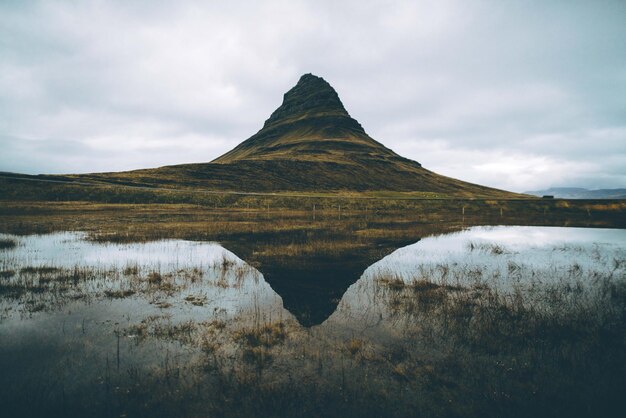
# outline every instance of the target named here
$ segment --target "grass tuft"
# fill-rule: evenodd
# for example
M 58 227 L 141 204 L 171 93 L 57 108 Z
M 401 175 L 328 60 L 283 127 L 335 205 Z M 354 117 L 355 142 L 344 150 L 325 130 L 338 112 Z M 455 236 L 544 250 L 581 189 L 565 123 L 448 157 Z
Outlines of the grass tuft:
M 0 239 L 0 250 L 6 250 L 15 248 L 17 245 L 17 241 L 10 239 Z

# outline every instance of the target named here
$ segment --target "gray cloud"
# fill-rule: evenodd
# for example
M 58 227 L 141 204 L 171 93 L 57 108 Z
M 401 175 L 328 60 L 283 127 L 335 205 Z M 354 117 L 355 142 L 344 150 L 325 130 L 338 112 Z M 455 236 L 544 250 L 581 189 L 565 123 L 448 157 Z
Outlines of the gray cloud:
M 626 187 L 626 97 L 626 59 L 624 51 L 626 3 L 622 1 L 421 1 L 397 1 L 137 2 L 109 1 L 59 2 L 1 2 L 0 15 L 0 169 L 27 172 L 84 172 L 117 170 L 212 160 L 255 132 L 302 73 L 312 72 L 327 79 L 338 91 L 349 112 L 379 141 L 430 169 L 466 180 L 519 191 L 551 186 Z

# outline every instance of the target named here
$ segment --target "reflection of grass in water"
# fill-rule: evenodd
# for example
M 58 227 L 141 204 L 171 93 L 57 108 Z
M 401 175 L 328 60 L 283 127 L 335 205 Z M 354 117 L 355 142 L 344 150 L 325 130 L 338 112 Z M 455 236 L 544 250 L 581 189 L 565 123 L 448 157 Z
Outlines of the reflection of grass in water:
M 141 340 L 151 337 L 179 342 L 189 344 L 194 341 L 194 334 L 198 328 L 198 324 L 190 320 L 179 323 L 175 323 L 171 321 L 171 316 L 157 315 L 146 317 L 140 324 L 129 326 L 125 331 L 125 335 L 135 337 Z
M 13 277 L 16 273 L 15 270 L 3 270 L 1 271 L 0 272 L 0 278 L 4 279 Z
M 281 322 L 274 322 L 257 325 L 249 328 L 244 327 L 237 330 L 233 333 L 232 337 L 235 343 L 239 345 L 243 350 L 240 358 L 246 363 L 254 366 L 258 373 L 272 363 L 275 356 L 272 350 L 275 346 L 282 345 L 288 336 L 288 332 L 285 323 Z
M 47 266 L 42 266 L 34 267 L 28 266 L 30 267 L 25 267 L 20 269 L 20 273 L 23 274 L 38 274 L 43 275 L 60 272 L 63 269 L 57 268 L 59 267 Z
M 364 345 L 364 341 L 361 339 L 355 338 L 351 338 L 346 344 L 346 348 L 349 353 L 354 356 L 362 350 Z
M 399 277 L 392 274 L 385 274 L 376 278 L 375 282 L 379 285 L 383 286 L 395 291 L 411 290 L 415 292 L 426 292 L 438 289 L 451 290 L 460 290 L 463 288 L 459 285 L 437 284 L 422 277 L 418 278 L 414 278 L 409 281 L 407 281 Z
M 190 303 L 195 306 L 203 306 L 205 305 L 207 301 L 207 297 L 204 295 L 189 295 L 184 298 L 184 300 Z
M 623 338 L 626 289 L 618 284 L 617 277 L 596 277 L 599 287 L 596 309 L 602 314 L 589 317 L 584 304 L 569 302 L 564 306 L 551 306 L 555 312 L 545 311 L 520 295 L 498 293 L 483 283 L 462 287 L 429 283 L 423 276 L 418 280 L 386 287 L 385 281 L 377 282 L 386 298 L 405 294 L 407 299 L 434 292 L 445 295 L 444 299 L 427 312 L 416 307 L 401 306 L 396 315 L 407 315 L 400 339 L 371 340 L 363 335 L 333 337 L 319 332 L 311 334 L 293 331 L 284 321 L 242 327 L 233 321 L 177 322 L 170 316 L 151 316 L 126 330 L 126 334 L 143 343 L 150 339 L 176 341 L 198 350 L 201 358 L 188 364 L 175 363 L 175 353 L 163 353 L 163 366 L 142 374 L 133 374 L 110 385 L 120 388 L 112 394 L 107 414 L 165 416 L 329 416 L 333 417 L 406 416 L 541 416 L 568 416 L 611 415 L 612 409 L 623 405 L 624 342 Z M 574 285 L 570 288 L 557 284 L 548 288 L 535 289 L 532 297 L 553 300 L 553 292 L 562 293 L 561 302 L 579 294 Z M 448 277 L 454 277 L 454 266 L 449 266 Z
M 136 264 L 132 265 L 129 265 L 124 268 L 123 273 L 126 276 L 135 276 L 139 275 L 140 269 L 140 267 Z
M 65 293 L 73 289 L 76 289 L 78 284 L 88 281 L 94 278 L 93 270 L 86 268 L 76 267 L 72 269 L 63 269 L 51 266 L 28 266 L 19 269 L 19 273 L 17 275 L 13 269 L 0 276 L 3 280 L 0 283 L 0 296 L 15 299 L 30 295 L 41 295 L 42 298 L 53 295 L 57 296 L 61 293 Z
M 285 324 L 282 322 L 274 322 L 251 328 L 244 328 L 237 331 L 234 336 L 234 340 L 247 347 L 253 348 L 262 346 L 268 348 L 272 347 L 283 342 L 287 335 Z
M 17 311 L 35 312 L 56 309 L 74 300 L 104 297 L 112 299 L 123 299 L 135 295 L 146 297 L 156 306 L 165 310 L 173 305 L 166 299 L 174 297 L 205 278 L 203 285 L 221 288 L 239 288 L 248 277 L 258 281 L 258 273 L 254 268 L 242 263 L 238 263 L 226 256 L 213 265 L 206 267 L 191 266 L 173 271 L 162 271 L 158 265 L 144 267 L 132 262 L 122 267 L 117 268 L 76 265 L 72 267 L 59 267 L 52 265 L 43 265 L 23 266 L 18 259 L 7 259 L 0 274 L 0 297 L 17 304 Z M 207 302 L 206 296 L 197 296 L 185 300 L 195 306 L 204 306 Z
M 499 255 L 504 254 L 509 252 L 503 246 L 498 244 L 490 243 L 478 242 L 480 243 L 472 242 L 467 243 L 467 249 L 470 251 L 480 251 L 494 255 Z
M 21 309 L 31 312 L 57 308 L 72 300 L 105 297 L 113 299 L 123 299 L 137 294 L 153 299 L 156 306 L 165 309 L 172 306 L 164 297 L 172 297 L 198 282 L 207 274 L 211 277 L 219 272 L 217 279 L 210 280 L 205 284 L 223 288 L 240 286 L 246 275 L 254 271 L 251 267 L 235 265 L 229 260 L 212 268 L 204 269 L 193 267 L 165 273 L 155 269 L 143 272 L 138 265 L 129 265 L 119 270 L 76 265 L 70 268 L 62 268 L 54 266 L 18 266 L 0 271 L 0 297 L 19 302 Z M 197 306 L 203 306 L 207 298 L 198 297 L 188 301 Z M 227 272 L 233 275 L 235 282 L 231 283 L 226 278 Z M 222 268 L 230 269 L 226 271 L 219 270 Z
M 432 308 L 434 302 L 446 309 L 445 315 L 453 315 L 457 312 L 462 312 L 462 316 L 468 315 L 469 309 L 474 320 L 482 316 L 494 318 L 496 313 L 502 313 L 511 319 L 519 315 L 531 315 L 542 319 L 553 318 L 566 321 L 572 318 L 574 314 L 589 315 L 598 318 L 608 315 L 607 311 L 611 310 L 624 301 L 617 296 L 625 285 L 614 273 L 623 265 L 623 261 L 614 259 L 612 271 L 585 271 L 581 265 L 575 262 L 565 269 L 558 269 L 548 266 L 540 272 L 512 261 L 507 261 L 506 270 L 509 276 L 504 280 L 509 288 L 505 290 L 493 287 L 491 281 L 493 272 L 479 265 L 452 265 L 438 264 L 435 269 L 422 268 L 416 278 L 405 279 L 385 273 L 375 278 L 375 282 L 380 288 L 388 290 L 387 296 L 390 304 L 403 315 L 417 313 Z M 558 279 L 543 276 L 547 270 L 559 274 Z
M 320 331 L 296 332 L 291 327 L 269 323 L 244 328 L 234 321 L 177 322 L 170 316 L 149 317 L 125 331 L 140 343 L 152 339 L 186 343 L 185 350 L 197 349 L 203 359 L 193 363 L 172 366 L 173 357 L 164 352 L 163 365 L 147 374 L 131 374 L 110 385 L 118 388 L 108 399 L 106 416 L 134 415 L 169 416 L 353 416 L 561 416 L 610 415 L 612 408 L 622 407 L 626 359 L 624 342 L 626 290 L 619 276 L 624 260 L 614 260 L 610 267 L 614 272 L 586 271 L 574 261 L 562 274 L 573 280 L 525 288 L 519 285 L 506 293 L 490 287 L 485 266 L 460 267 L 442 263 L 431 270 L 417 272 L 415 278 L 404 280 L 392 275 L 377 277 L 378 296 L 390 303 L 393 322 L 403 337 L 372 341 L 366 335 L 330 336 Z M 159 287 L 170 280 L 165 272 L 136 270 L 123 279 L 142 286 L 139 290 L 161 296 L 166 293 Z M 505 263 L 503 272 L 517 278 L 533 272 L 521 263 Z M 159 280 L 149 281 L 150 273 L 158 273 Z M 595 291 L 588 294 L 588 282 L 593 282 Z M 456 282 L 459 277 L 471 278 L 468 282 Z M 194 301 L 202 295 L 190 294 Z
M 309 254 L 317 256 L 334 254 L 339 251 L 352 250 L 359 248 L 367 248 L 366 244 L 362 241 L 346 240 L 334 240 L 321 238 L 323 239 L 314 239 L 304 242 L 293 242 L 285 244 L 271 245 L 267 246 L 255 251 L 255 256 L 281 258 Z
M 457 285 L 439 284 L 430 281 L 421 277 L 406 281 L 399 277 L 388 274 L 375 278 L 375 283 L 392 292 L 389 296 L 389 304 L 391 311 L 403 315 L 415 312 L 424 311 L 429 311 L 442 304 L 446 301 L 451 293 L 463 290 L 461 286 Z
M 5 250 L 15 248 L 17 245 L 17 241 L 16 241 L 12 239 L 0 239 L 0 250 Z
M 173 273 L 163 274 L 158 271 L 150 271 L 146 277 L 146 280 L 148 284 L 148 290 L 153 292 L 158 291 L 163 292 L 169 295 L 173 294 L 180 289 L 176 282 L 176 277 Z
M 125 290 L 106 290 L 104 291 L 104 295 L 109 298 L 116 299 L 122 299 L 131 296 L 135 294 L 134 290 L 127 289 Z
M 539 370 L 531 366 L 536 358 L 542 358 L 541 366 L 563 375 L 562 362 L 568 363 L 568 368 L 579 371 L 591 367 L 588 356 L 608 356 L 613 361 L 621 356 L 613 349 L 621 344 L 615 333 L 624 328 L 626 305 L 626 281 L 615 273 L 622 264 L 617 260 L 612 271 L 583 271 L 582 267 L 576 263 L 564 271 L 560 281 L 528 284 L 513 280 L 509 291 L 492 288 L 486 277 L 480 278 L 481 269 L 471 269 L 473 284 L 468 286 L 445 286 L 423 280 L 404 281 L 398 278 L 380 277 L 375 282 L 384 290 L 382 294 L 393 317 L 403 319 L 417 339 L 443 345 L 450 344 L 469 358 L 454 359 L 463 368 L 472 367 L 471 363 L 484 356 L 484 362 L 495 355 L 503 356 L 503 361 L 525 362 L 527 371 L 538 374 Z M 509 275 L 535 277 L 537 273 L 517 264 L 508 264 Z M 561 384 L 558 379 L 543 382 L 549 385 Z M 488 379 L 503 378 L 502 383 L 509 382 L 505 377 L 493 375 Z M 403 365 L 396 373 L 404 374 L 405 369 Z M 584 382 L 576 381 L 578 387 L 585 387 Z
M 489 270 L 474 266 L 463 272 L 454 271 L 460 266 L 441 265 L 434 269 L 435 276 L 429 281 L 422 270 L 415 279 L 405 279 L 385 273 L 375 278 L 374 282 L 390 311 L 393 325 L 401 324 L 403 339 L 378 347 L 389 368 L 368 373 L 381 377 L 387 375 L 402 384 L 403 389 L 424 400 L 420 406 L 429 415 L 439 416 L 436 405 L 439 395 L 447 399 L 444 415 L 483 416 L 498 416 L 504 408 L 510 416 L 512 407 L 518 408 L 513 415 L 528 416 L 545 416 L 556 415 L 587 416 L 589 410 L 612 412 L 623 408 L 623 399 L 620 394 L 626 384 L 623 378 L 626 364 L 624 339 L 626 304 L 626 285 L 622 271 L 618 271 L 624 261 L 614 260 L 607 271 L 586 271 L 576 262 L 562 272 L 562 280 L 555 282 L 539 282 L 527 288 L 520 282 L 507 292 L 490 287 L 486 276 Z M 536 276 L 526 266 L 515 264 L 508 267 L 509 274 Z M 442 275 L 449 280 L 461 276 L 471 276 L 472 283 L 440 284 Z M 353 338 L 346 343 L 351 352 L 358 352 Z M 411 414 L 407 408 L 398 415 Z

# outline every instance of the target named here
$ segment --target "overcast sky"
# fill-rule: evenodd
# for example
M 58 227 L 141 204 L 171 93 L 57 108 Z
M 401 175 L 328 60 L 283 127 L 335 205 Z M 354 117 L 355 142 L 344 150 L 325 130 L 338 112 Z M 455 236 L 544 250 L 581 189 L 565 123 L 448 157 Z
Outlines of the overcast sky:
M 626 1 L 443 1 L 217 1 L 0 1 L 0 170 L 30 173 L 64 173 L 124 170 L 212 160 L 256 132 L 303 72 L 323 76 L 338 92 L 345 106 L 372 137 L 401 154 L 438 173 L 515 192 L 561 185 L 597 188 L 626 187 Z

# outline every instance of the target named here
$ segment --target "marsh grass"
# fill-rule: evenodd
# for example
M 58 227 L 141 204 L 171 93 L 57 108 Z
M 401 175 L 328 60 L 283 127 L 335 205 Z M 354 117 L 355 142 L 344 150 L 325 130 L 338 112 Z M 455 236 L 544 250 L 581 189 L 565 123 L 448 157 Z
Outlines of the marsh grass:
M 133 290 L 129 289 L 124 289 L 126 290 L 105 290 L 104 293 L 105 296 L 112 299 L 123 299 L 131 296 L 137 293 Z
M 3 270 L 1 271 L 0 272 L 0 279 L 7 279 L 12 277 L 16 274 L 15 270 Z
M 35 267 L 31 266 L 20 268 L 20 274 L 31 275 L 47 275 L 60 272 L 62 269 L 58 267 L 50 266 L 39 266 Z
M 430 312 L 434 309 L 443 305 L 451 297 L 457 293 L 463 291 L 463 287 L 459 285 L 443 284 L 439 284 L 421 277 L 417 277 L 407 281 L 397 276 L 388 274 L 384 274 L 375 279 L 375 283 L 379 286 L 389 291 L 389 304 L 391 311 L 404 316 L 417 312 Z
M 294 242 L 281 245 L 270 245 L 264 248 L 255 251 L 255 255 L 261 257 L 285 258 L 289 257 L 307 255 L 323 256 L 336 253 L 347 250 L 353 250 L 368 247 L 363 240 L 332 240 L 328 238 L 315 239 L 304 242 Z
M 124 268 L 123 273 L 126 276 L 138 276 L 140 272 L 140 267 L 136 264 L 132 265 L 128 265 L 128 266 Z
M 599 412 L 610 415 L 624 406 L 620 388 L 624 387 L 626 287 L 620 271 L 586 271 L 573 263 L 563 274 L 572 281 L 536 284 L 531 290 L 521 287 L 504 292 L 477 278 L 488 273 L 486 268 L 468 268 L 462 273 L 472 275 L 472 285 L 454 281 L 459 266 L 440 264 L 433 270 L 437 275 L 429 279 L 422 270 L 417 277 L 407 279 L 386 275 L 373 279 L 383 303 L 391 306 L 392 324 L 402 334 L 401 338 L 370 339 L 366 335 L 336 336 L 296 331 L 285 322 L 263 323 L 250 327 L 218 320 L 187 326 L 169 325 L 170 330 L 154 326 L 146 335 L 167 338 L 197 347 L 204 353 L 204 370 L 219 381 L 212 394 L 193 399 L 221 416 L 259 415 L 296 416 L 415 416 L 503 416 L 591 416 Z M 518 265 L 510 274 L 530 274 L 526 266 Z M 438 282 L 443 275 L 449 281 L 445 284 Z M 581 283 L 592 280 L 592 288 Z
M 234 336 L 235 341 L 246 347 L 251 348 L 261 347 L 270 348 L 283 342 L 287 336 L 286 328 L 284 322 L 274 322 L 250 328 L 244 328 L 236 332 Z
M 44 306 L 48 309 L 58 309 L 77 299 L 89 299 L 103 297 L 111 299 L 123 299 L 137 295 L 153 300 L 155 305 L 163 310 L 172 306 L 168 299 L 175 298 L 182 292 L 201 281 L 207 275 L 216 279 L 207 278 L 207 285 L 229 287 L 238 285 L 251 270 L 249 269 L 229 264 L 228 267 L 235 278 L 235 283 L 230 283 L 224 279 L 226 272 L 217 273 L 222 267 L 222 263 L 209 271 L 197 267 L 182 268 L 172 272 L 163 272 L 153 269 L 142 274 L 141 269 L 135 265 L 125 267 L 119 270 L 107 268 L 86 267 L 77 265 L 69 268 L 50 266 L 28 266 L 0 271 L 0 297 L 17 302 L 18 309 L 35 312 L 43 309 L 34 310 L 31 301 L 35 298 L 38 302 L 37 307 Z M 205 295 L 188 296 L 185 300 L 196 306 L 204 306 L 207 300 Z
M 413 416 L 530 417 L 614 415 L 624 404 L 621 390 L 624 386 L 626 288 L 618 270 L 582 272 L 574 264 L 564 273 L 575 281 L 536 286 L 530 293 L 521 289 L 502 292 L 475 278 L 488 270 L 472 268 L 463 271 L 473 276 L 473 285 L 462 285 L 453 281 L 456 266 L 438 265 L 433 271 L 436 275 L 428 278 L 422 270 L 416 277 L 402 280 L 388 275 L 374 280 L 383 305 L 399 298 L 399 304 L 392 312 L 392 317 L 406 320 L 392 322 L 401 334 L 401 338 L 370 339 L 365 335 L 334 335 L 321 332 L 301 332 L 285 321 L 259 322 L 252 326 L 220 319 L 178 322 L 170 315 L 152 315 L 124 330 L 123 335 L 140 345 L 153 340 L 175 342 L 199 351 L 199 358 L 188 364 L 174 363 L 173 355 L 165 353 L 164 366 L 143 375 L 127 373 L 127 377 L 111 384 L 120 388 L 112 394 L 106 413 L 158 416 L 267 416 L 396 417 Z M 589 294 L 586 286 L 578 286 L 578 278 L 595 282 L 593 292 Z M 527 267 L 520 265 L 511 274 L 528 274 Z M 449 281 L 445 284 L 439 282 L 443 274 Z
M 52 266 L 27 266 L 19 269 L 17 273 L 14 269 L 9 270 L 4 274 L 0 275 L 0 296 L 12 299 L 19 299 L 33 295 L 39 295 L 42 303 L 45 303 L 44 299 L 48 298 L 56 300 L 59 294 L 68 293 L 73 289 L 77 289 L 78 285 L 94 279 L 93 272 L 89 269 L 77 267 L 70 269 L 64 269 Z
M 189 295 L 184 298 L 184 300 L 190 303 L 195 306 L 203 306 L 207 303 L 207 299 L 206 295 Z
M 0 250 L 7 250 L 15 248 L 17 245 L 17 241 L 16 241 L 12 239 L 0 239 Z
M 129 326 L 122 332 L 127 336 L 135 337 L 138 343 L 150 337 L 187 344 L 191 344 L 194 340 L 194 335 L 198 328 L 198 324 L 190 320 L 182 322 L 174 322 L 171 315 L 151 315 L 142 320 L 139 324 Z
M 353 356 L 357 355 L 362 350 L 364 346 L 364 342 L 362 339 L 356 338 L 351 338 L 346 344 L 346 350 Z
M 205 303 L 204 293 L 191 285 L 200 282 L 208 271 L 196 268 L 167 271 L 130 265 L 115 271 L 75 268 L 57 269 L 53 266 L 2 266 L 7 275 L 0 275 L 0 297 L 18 298 L 28 312 L 46 311 L 58 301 L 85 294 L 100 297 L 132 291 L 136 297 L 144 297 L 163 310 L 125 329 L 121 335 L 138 344 L 173 342 L 198 355 L 197 360 L 171 366 L 176 356 L 164 351 L 162 366 L 141 374 L 123 365 L 118 380 L 107 381 L 106 401 L 98 404 L 96 392 L 58 395 L 57 409 L 43 410 L 59 416 L 306 416 L 367 417 L 371 416 L 484 417 L 617 416 L 626 407 L 623 396 L 626 372 L 626 288 L 623 282 L 624 259 L 613 259 L 604 271 L 589 271 L 574 261 L 565 270 L 550 274 L 568 279 L 549 283 L 537 281 L 524 284 L 522 278 L 534 275 L 524 263 L 505 260 L 502 272 L 513 286 L 506 291 L 493 286 L 488 269 L 481 265 L 458 265 L 442 262 L 403 278 L 385 271 L 373 280 L 377 291 L 371 301 L 384 305 L 390 315 L 380 317 L 381 332 L 377 339 L 366 333 L 333 334 L 321 326 L 306 330 L 285 321 L 265 322 L 255 317 L 252 324 L 211 316 L 205 321 L 177 320 L 168 313 L 174 295 L 190 305 Z M 269 258 L 282 256 L 280 248 L 292 248 L 293 255 L 316 251 L 306 240 L 319 240 L 319 249 L 334 236 L 346 239 L 329 250 L 339 252 L 350 248 L 349 239 L 355 236 L 353 248 L 372 245 L 384 236 L 385 224 L 350 220 L 347 214 L 341 223 L 333 223 L 337 236 L 313 232 L 323 224 L 287 218 L 277 225 L 278 233 L 271 233 L 270 226 L 231 220 L 226 223 L 228 238 L 249 233 L 277 247 L 255 253 Z M 136 231 L 119 231 L 102 238 L 102 242 L 147 240 L 169 234 L 200 238 L 206 221 L 191 220 L 160 230 L 141 225 Z M 239 286 L 249 270 L 226 261 L 217 268 L 228 267 L 230 275 L 215 275 L 207 285 L 226 289 Z M 441 226 L 423 229 L 411 222 L 396 222 L 388 233 L 398 243 L 414 234 L 441 231 Z M 501 260 L 511 252 L 502 246 L 476 245 L 471 251 Z M 86 287 L 106 278 L 106 286 Z M 66 405 L 85 405 L 73 411 Z M 215 232 L 207 225 L 207 237 Z M 564 247 L 553 251 L 577 251 Z
M 497 244 L 480 242 L 476 243 L 474 242 L 470 242 L 466 245 L 469 251 L 480 251 L 494 255 L 499 255 L 511 252 L 504 247 L 504 246 Z
M 506 289 L 499 289 L 491 286 L 487 277 L 480 277 L 482 270 L 474 268 L 465 270 L 461 276 L 465 277 L 472 276 L 471 285 L 451 284 L 440 285 L 441 276 L 434 276 L 430 282 L 424 278 L 409 280 L 385 276 L 376 278 L 375 283 L 384 290 L 382 294 L 392 316 L 404 318 L 407 324 L 416 324 L 414 331 L 424 337 L 450 341 L 456 346 L 466 347 L 492 354 L 517 348 L 538 349 L 538 345 L 552 344 L 557 347 L 560 343 L 574 344 L 577 339 L 588 339 L 585 344 L 592 342 L 605 332 L 611 334 L 624 325 L 624 314 L 626 310 L 626 285 L 623 275 L 616 267 L 609 271 L 584 271 L 578 264 L 574 263 L 570 268 L 562 272 L 563 277 L 555 282 L 534 282 L 530 285 L 511 279 L 512 285 Z M 526 267 L 509 263 L 508 272 L 513 279 L 520 275 L 535 277 L 540 275 Z M 614 266 L 620 266 L 622 261 L 615 261 Z

